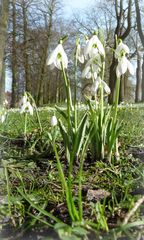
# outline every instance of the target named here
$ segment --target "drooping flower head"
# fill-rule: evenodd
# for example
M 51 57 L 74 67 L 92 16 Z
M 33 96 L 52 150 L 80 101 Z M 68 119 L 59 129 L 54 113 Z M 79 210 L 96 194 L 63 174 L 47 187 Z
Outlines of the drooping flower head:
M 60 70 L 62 70 L 62 65 L 63 63 L 63 67 L 67 69 L 68 63 L 68 59 L 66 54 L 63 48 L 62 41 L 63 40 L 61 40 L 57 47 L 54 49 L 50 56 L 47 60 L 47 65 L 50 65 L 52 69 L 55 67 L 59 69 Z
M 80 41 L 79 37 L 76 41 L 76 58 L 79 62 L 84 63 L 84 53 L 83 55 L 80 43 Z
M 118 78 L 122 75 L 128 70 L 131 75 L 134 75 L 134 70 L 133 66 L 128 59 L 127 60 L 126 54 L 129 54 L 129 50 L 128 46 L 121 41 L 120 42 L 117 47 L 115 51 L 115 58 L 118 59 L 118 64 L 116 70 L 116 74 Z
M 115 58 L 119 59 L 120 58 L 124 55 L 126 54 L 130 54 L 128 53 L 130 52 L 128 46 L 121 41 L 120 42 L 117 47 L 115 51 Z
M 85 66 L 85 67 L 82 72 L 82 78 L 86 78 L 88 79 L 92 78 L 96 79 L 97 77 L 98 72 L 100 71 L 100 67 L 98 65 L 96 60 L 98 59 L 94 58 L 96 59 L 90 58 L 92 59 L 89 59 Z M 97 57 L 99 57 L 99 54 L 97 54 Z
M 93 35 L 89 41 L 88 39 L 88 41 L 85 48 L 84 53 L 87 59 L 87 56 L 91 57 L 89 58 L 94 58 L 97 53 L 98 53 L 103 56 L 105 56 L 105 51 L 103 45 L 96 35 Z
M 56 126 L 58 122 L 56 116 L 55 115 L 53 116 L 52 117 L 50 122 L 52 127 Z
M 106 95 L 110 94 L 111 91 L 109 87 L 105 81 L 104 81 L 99 77 L 98 76 L 92 84 L 88 83 L 88 85 L 87 83 L 83 90 L 83 94 L 87 97 L 94 97 L 98 95 L 98 91 L 100 88 L 102 86 Z
M 104 81 L 99 77 L 97 77 L 97 78 L 92 85 L 92 92 L 96 94 L 99 88 L 102 86 L 104 90 L 107 95 L 110 94 L 111 91 L 109 87 L 105 81 Z
M 20 109 L 20 113 L 23 114 L 21 113 L 26 113 L 27 112 L 31 114 L 29 115 L 33 115 L 33 108 L 26 94 L 25 94 L 22 98 L 20 102 L 20 106 L 21 104 Z
M 1 111 L 0 116 L 0 120 L 2 124 L 5 120 L 7 115 L 7 114 L 6 110 L 3 108 Z

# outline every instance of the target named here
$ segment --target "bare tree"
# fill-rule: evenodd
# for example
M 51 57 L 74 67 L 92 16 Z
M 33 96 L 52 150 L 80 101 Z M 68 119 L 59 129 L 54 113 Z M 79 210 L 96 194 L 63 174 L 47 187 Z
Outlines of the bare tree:
M 12 0 L 12 29 L 13 27 L 12 32 L 12 65 L 11 63 L 12 67 L 12 94 L 11 103 L 11 107 L 15 107 L 16 106 L 17 98 L 17 58 L 16 45 L 17 47 L 16 40 L 16 0 Z
M 132 0 L 130 0 L 128 1 L 128 5 L 124 7 L 124 2 L 123 0 L 117 1 L 119 0 L 114 0 L 115 9 L 116 19 L 117 24 L 115 29 L 114 36 L 114 48 L 116 48 L 116 41 L 115 36 L 123 40 L 128 36 L 131 30 L 131 18 L 132 4 Z M 109 85 L 111 90 L 111 94 L 109 96 L 109 103 L 113 103 L 114 99 L 115 86 L 116 80 L 116 71 L 117 61 L 115 58 L 114 53 L 113 53 L 111 66 L 110 66 Z M 124 84 L 124 81 L 121 81 L 121 85 Z M 125 22 L 127 22 L 127 26 L 125 26 Z M 123 89 L 123 86 L 121 86 L 121 89 Z
M 136 16 L 137 25 L 138 33 L 143 47 L 144 49 L 144 33 L 142 27 L 142 23 L 140 10 L 139 1 L 137 0 L 135 0 Z M 142 100 L 144 103 L 144 55 L 143 53 L 143 57 L 142 72 Z
M 4 61 L 5 49 L 7 34 L 8 15 L 9 5 L 9 0 L 1 0 L 0 5 L 0 105 L 1 103 L 2 105 L 5 94 L 5 79 L 4 75 L 5 71 L 4 66 Z

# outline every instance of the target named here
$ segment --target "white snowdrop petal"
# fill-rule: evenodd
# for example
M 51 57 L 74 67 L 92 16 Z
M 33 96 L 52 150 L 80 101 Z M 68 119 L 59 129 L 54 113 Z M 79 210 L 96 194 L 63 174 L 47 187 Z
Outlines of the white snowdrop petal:
M 56 126 L 57 124 L 57 120 L 56 116 L 52 116 L 51 120 L 50 124 L 51 122 L 51 126 Z
M 92 76 L 91 72 L 89 71 L 86 76 L 87 79 L 90 79 Z
M 32 105 L 28 102 L 28 108 L 30 115 L 33 115 L 33 109 Z
M 97 41 L 97 45 L 99 52 L 101 55 L 105 55 L 105 51 L 103 46 L 99 39 Z
M 97 92 L 99 86 L 99 82 L 100 81 L 96 80 L 95 81 L 92 85 L 92 92 L 95 93 Z
M 1 122 L 3 123 L 5 121 L 6 115 L 4 114 L 2 115 L 1 116 Z
M 83 69 L 82 74 L 82 78 L 85 78 L 89 72 L 90 70 L 90 66 L 87 66 Z
M 26 108 L 26 104 L 23 104 L 20 109 L 20 114 L 24 113 Z
M 128 46 L 126 44 L 122 43 L 122 47 L 124 51 L 125 51 L 128 55 L 130 51 Z
M 134 75 L 134 68 L 132 64 L 131 64 L 129 60 L 127 60 L 127 67 L 131 75 Z
M 116 76 L 119 78 L 121 75 L 121 73 L 119 69 L 119 64 L 116 68 Z
M 66 54 L 63 48 L 62 44 L 58 44 L 58 45 L 51 54 L 47 61 L 47 65 L 52 65 L 52 69 L 53 67 L 54 66 L 61 70 L 61 60 L 63 63 L 64 68 L 67 68 L 68 64 L 68 59 Z M 61 57 L 60 59 L 58 55 L 61 55 Z
M 84 54 L 87 58 L 87 55 L 89 55 L 89 53 L 92 47 L 92 43 L 93 45 L 91 38 L 87 43 L 84 49 Z
M 53 64 L 53 63 L 55 60 L 57 56 L 58 52 L 57 51 L 57 47 L 50 55 L 50 56 L 47 60 L 47 65 L 49 65 Z
M 57 58 L 56 58 L 54 62 L 55 67 L 59 69 L 59 70 L 63 69 L 61 67 L 61 60 Z
M 98 49 L 96 48 L 91 48 L 91 50 L 89 52 L 89 57 L 91 58 L 95 58 L 95 57 L 98 53 Z
M 94 75 L 94 79 L 98 78 L 97 77 L 97 72 L 95 70 Z
M 127 45 L 121 42 L 117 47 L 115 51 L 115 58 L 117 58 L 121 57 L 121 52 L 123 49 L 125 53 L 129 54 L 129 49 Z
M 102 81 L 103 87 L 104 87 L 104 91 L 108 94 L 110 94 L 111 91 L 109 87 L 106 82 Z
M 83 65 L 84 61 L 84 55 L 82 53 L 78 58 L 79 62 L 81 62 Z
M 116 69 L 117 78 L 118 77 L 119 77 L 124 74 L 127 70 L 127 59 L 124 55 L 120 60 Z
M 127 59 L 124 55 L 121 59 L 120 63 L 122 63 L 120 65 L 122 74 L 124 74 L 127 70 Z

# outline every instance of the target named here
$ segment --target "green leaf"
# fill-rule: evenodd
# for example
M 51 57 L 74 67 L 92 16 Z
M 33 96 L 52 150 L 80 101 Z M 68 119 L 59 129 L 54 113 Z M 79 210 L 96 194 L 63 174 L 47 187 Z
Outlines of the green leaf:
M 65 111 L 66 110 L 62 110 L 57 106 L 55 107 L 60 114 L 61 115 L 63 116 L 66 121 L 67 119 L 67 115 Z
M 48 217 L 56 222 L 61 222 L 61 221 L 50 213 L 49 213 L 39 206 L 34 203 L 33 204 L 33 200 L 32 202 L 31 200 L 26 193 L 25 193 L 19 188 L 17 188 L 18 191 L 24 199 L 28 202 L 29 202 L 29 203 L 32 207 L 36 209 L 42 214 Z
M 77 154 L 78 156 L 81 149 L 84 139 L 86 130 L 87 122 L 87 113 L 85 113 L 80 123 L 79 124 L 76 134 L 75 138 L 74 147 L 73 145 L 72 160 Z

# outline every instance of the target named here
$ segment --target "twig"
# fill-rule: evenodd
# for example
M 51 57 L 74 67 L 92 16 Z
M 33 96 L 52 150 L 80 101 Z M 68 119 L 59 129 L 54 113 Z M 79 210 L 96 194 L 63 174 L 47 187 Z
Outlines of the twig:
M 132 216 L 137 210 L 144 201 L 144 196 L 140 198 L 135 204 L 131 211 L 127 213 L 125 218 L 123 222 L 123 225 L 127 224 L 129 220 Z

